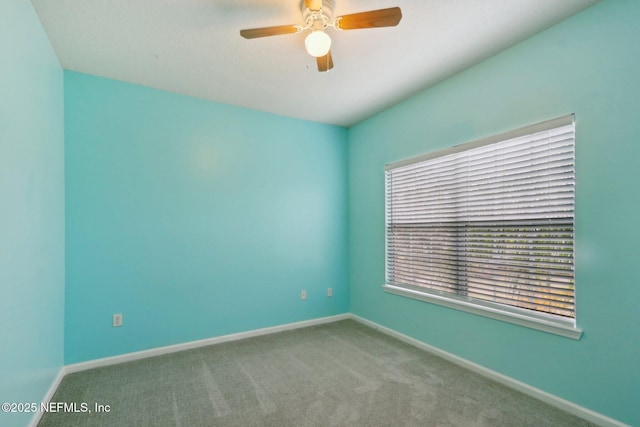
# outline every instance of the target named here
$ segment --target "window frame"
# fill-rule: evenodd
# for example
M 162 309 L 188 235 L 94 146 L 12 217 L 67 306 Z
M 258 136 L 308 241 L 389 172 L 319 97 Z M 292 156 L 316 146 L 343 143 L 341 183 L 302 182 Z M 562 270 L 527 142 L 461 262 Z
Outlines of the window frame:
M 577 340 L 581 338 L 582 330 L 576 326 L 577 310 L 575 298 L 576 294 L 575 284 L 573 289 L 574 299 L 574 309 L 576 313 L 574 318 L 565 318 L 507 305 L 474 299 L 450 293 L 402 284 L 402 287 L 395 284 L 388 283 L 389 275 L 389 235 L 387 213 L 388 202 L 386 189 L 385 192 L 385 283 L 383 287 L 385 292 L 475 314 L 559 335 Z M 385 172 L 401 167 L 476 148 L 570 125 L 575 126 L 575 116 L 572 114 L 474 141 L 439 150 L 385 165 Z M 575 228 L 574 229 L 574 259 L 573 264 L 575 268 Z M 575 269 L 574 270 L 574 284 L 575 282 Z M 385 188 L 387 183 L 385 176 Z M 575 216 L 573 222 L 575 226 Z

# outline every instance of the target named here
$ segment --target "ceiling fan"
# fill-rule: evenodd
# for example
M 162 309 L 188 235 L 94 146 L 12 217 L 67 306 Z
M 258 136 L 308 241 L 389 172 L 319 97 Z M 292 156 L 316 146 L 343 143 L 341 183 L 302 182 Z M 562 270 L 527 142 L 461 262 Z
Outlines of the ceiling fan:
M 308 30 L 310 31 L 305 40 L 305 45 L 309 54 L 316 57 L 317 67 L 320 72 L 328 71 L 334 66 L 331 54 L 331 39 L 325 31 L 329 26 L 339 30 L 349 30 L 369 28 L 396 26 L 403 16 L 399 7 L 395 7 L 344 15 L 332 19 L 333 11 L 333 0 L 302 0 L 301 8 L 304 25 L 286 25 L 247 29 L 240 30 L 240 36 L 248 39 L 287 34 L 298 33 Z

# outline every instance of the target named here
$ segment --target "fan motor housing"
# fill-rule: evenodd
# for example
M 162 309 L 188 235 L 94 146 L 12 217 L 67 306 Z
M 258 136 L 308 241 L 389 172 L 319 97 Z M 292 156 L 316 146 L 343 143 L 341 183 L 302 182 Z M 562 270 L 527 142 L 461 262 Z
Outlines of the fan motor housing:
M 313 11 L 307 8 L 304 0 L 301 3 L 301 7 L 302 15 L 306 25 L 310 27 L 314 30 L 322 30 L 331 24 L 331 20 L 333 16 L 333 0 L 322 0 L 322 8 L 318 11 Z

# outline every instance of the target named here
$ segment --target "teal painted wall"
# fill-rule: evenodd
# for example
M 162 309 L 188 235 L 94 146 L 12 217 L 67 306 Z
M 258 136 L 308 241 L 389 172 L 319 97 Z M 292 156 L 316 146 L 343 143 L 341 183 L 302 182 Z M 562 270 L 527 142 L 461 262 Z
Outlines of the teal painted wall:
M 640 365 L 640 309 L 640 272 L 636 265 L 639 255 L 640 229 L 638 223 L 640 168 L 640 123 L 638 119 L 640 94 L 640 1 L 604 1 L 500 54 L 350 129 L 349 134 L 351 312 L 591 409 L 635 426 L 640 424 Z M 388 163 L 570 113 L 576 113 L 577 127 L 576 263 L 577 323 L 584 331 L 583 339 L 577 341 L 430 304 L 384 293 L 384 185 L 383 166 Z
M 65 101 L 67 226 L 66 231 L 67 259 L 65 360 L 67 364 L 157 347 L 348 312 L 347 129 L 292 119 L 67 71 L 65 75 Z M 123 313 L 125 326 L 116 329 L 110 324 L 113 313 Z M 333 298 L 326 297 L 327 286 L 335 289 Z M 300 299 L 301 289 L 309 292 L 306 302 Z
M 0 295 L 0 402 L 40 402 L 51 385 L 63 363 L 64 273 L 64 182 L 63 72 L 30 2 L 19 0 L 3 0 L 0 6 Z M 0 424 L 4 426 L 22 426 L 28 423 L 33 414 L 16 414 L 0 412 Z

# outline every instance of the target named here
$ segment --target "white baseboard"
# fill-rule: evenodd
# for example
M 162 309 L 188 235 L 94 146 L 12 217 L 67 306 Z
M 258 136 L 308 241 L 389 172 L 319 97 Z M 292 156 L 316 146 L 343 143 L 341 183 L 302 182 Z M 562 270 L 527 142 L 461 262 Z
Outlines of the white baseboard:
M 355 315 L 351 314 L 350 318 L 363 324 L 442 358 L 457 365 L 467 369 L 546 403 L 598 425 L 605 427 L 628 427 L 627 425 L 619 421 L 596 412 L 512 378 L 452 354 L 396 331 Z
M 210 338 L 140 351 L 73 364 L 65 366 L 65 373 L 75 373 L 90 369 L 128 362 L 142 359 L 196 348 L 270 334 L 290 330 L 350 319 L 351 315 L 347 313 L 342 314 L 286 324 L 269 327 L 243 332 Z
M 66 374 L 65 366 L 64 366 L 59 369 L 58 373 L 55 378 L 44 397 L 42 398 L 41 403 L 46 403 L 50 402 L 58 387 L 60 383 Z M 42 416 L 42 412 L 39 410 L 34 413 L 34 414 L 28 427 L 36 427 L 38 424 Z
M 381 325 L 350 313 L 337 315 L 280 325 L 173 345 L 146 350 L 69 365 L 62 367 L 42 402 L 49 402 L 53 396 L 60 382 L 65 375 L 99 367 L 107 366 L 196 348 L 291 330 L 349 319 L 354 320 L 444 359 L 546 403 L 603 427 L 629 427 L 624 423 L 576 404 L 467 360 Z M 36 427 L 40 419 L 41 414 L 36 412 L 29 427 Z

